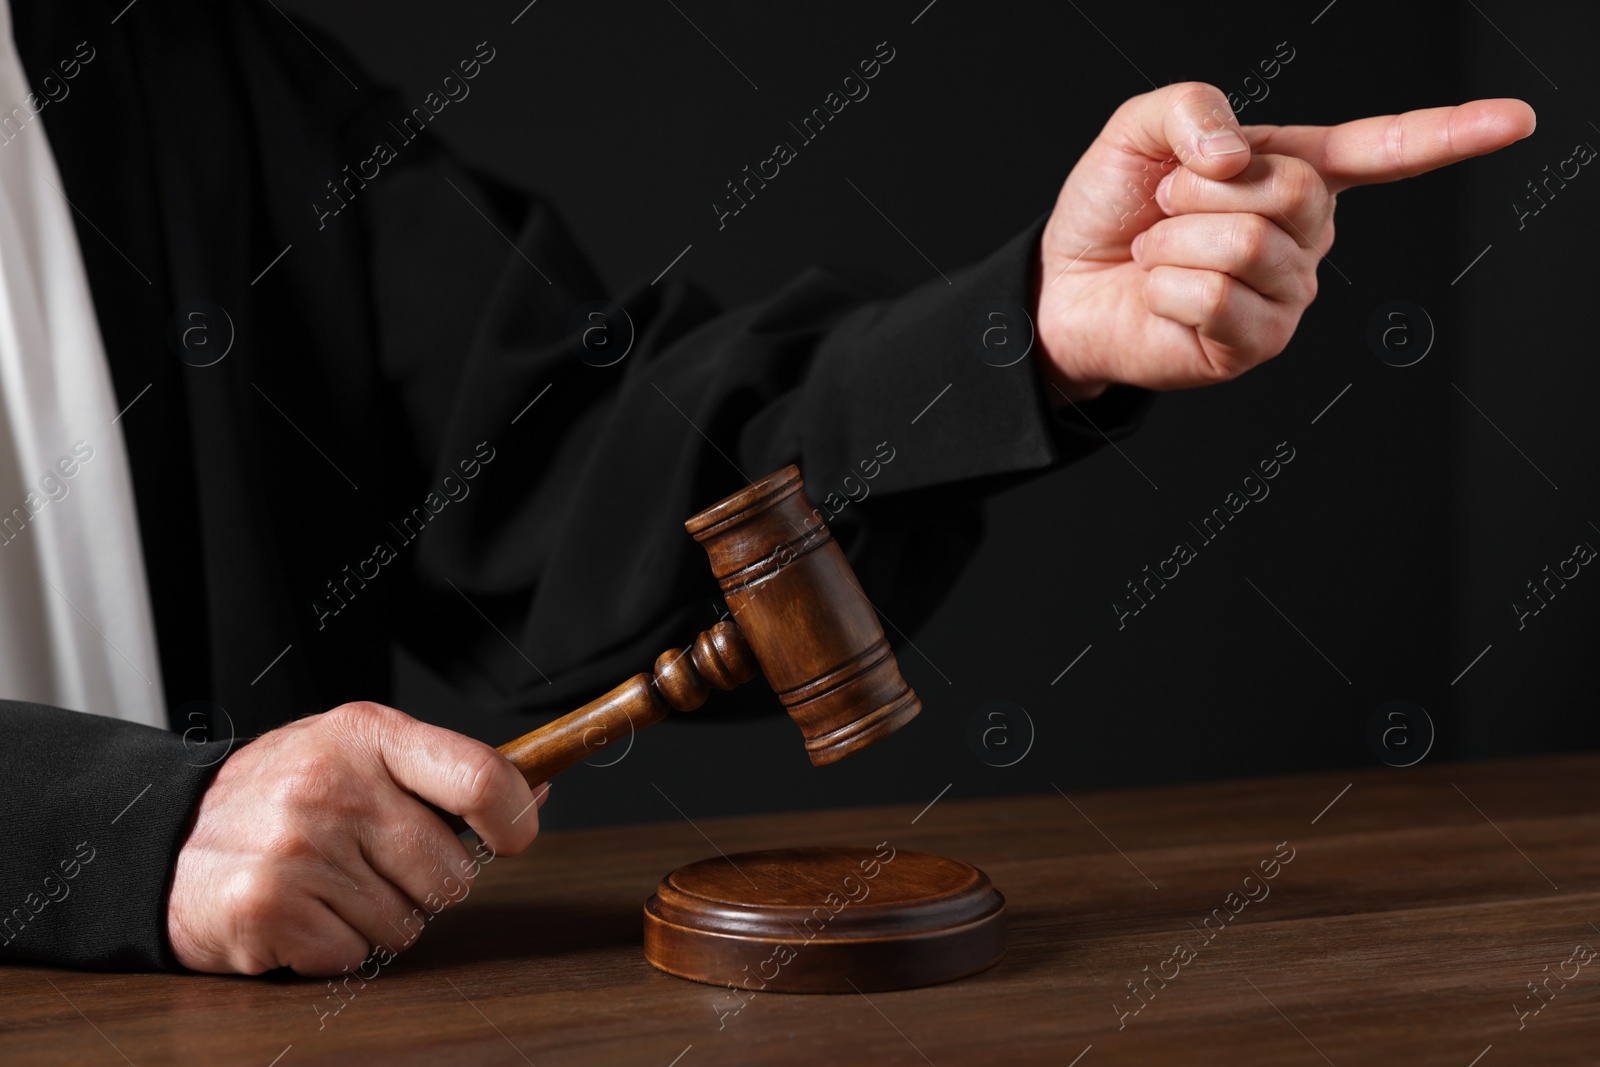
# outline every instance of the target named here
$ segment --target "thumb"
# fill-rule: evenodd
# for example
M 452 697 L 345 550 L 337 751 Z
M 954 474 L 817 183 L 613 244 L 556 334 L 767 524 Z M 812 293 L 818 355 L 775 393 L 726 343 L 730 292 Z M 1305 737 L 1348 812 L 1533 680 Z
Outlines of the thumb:
M 492 747 L 462 734 L 427 724 L 386 706 L 360 703 L 341 706 L 330 713 L 352 741 L 362 745 L 398 788 L 443 811 L 463 817 L 469 826 L 499 854 L 515 855 L 527 847 L 537 832 L 537 818 L 519 818 L 537 802 L 534 793 L 516 766 Z
M 1251 151 L 1225 95 L 1217 87 L 1201 82 L 1180 82 L 1127 100 L 1114 114 L 1103 135 L 1129 149 L 1154 159 L 1173 159 L 1199 176 L 1222 181 L 1241 173 L 1251 160 Z

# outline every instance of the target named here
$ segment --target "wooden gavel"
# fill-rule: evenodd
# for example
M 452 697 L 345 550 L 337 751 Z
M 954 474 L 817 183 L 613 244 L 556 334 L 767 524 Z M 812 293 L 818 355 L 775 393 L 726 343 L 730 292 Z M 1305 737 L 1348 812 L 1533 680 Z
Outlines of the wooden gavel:
M 541 782 L 674 711 L 691 711 L 706 701 L 711 688 L 729 690 L 762 672 L 801 731 L 812 764 L 830 764 L 888 735 L 919 714 L 921 703 L 903 678 L 873 608 L 839 547 L 806 496 L 799 470 L 792 464 L 688 519 L 686 529 L 705 548 L 732 617 L 701 633 L 688 648 L 661 653 L 651 673 L 639 673 L 590 703 L 499 748 L 533 784 Z

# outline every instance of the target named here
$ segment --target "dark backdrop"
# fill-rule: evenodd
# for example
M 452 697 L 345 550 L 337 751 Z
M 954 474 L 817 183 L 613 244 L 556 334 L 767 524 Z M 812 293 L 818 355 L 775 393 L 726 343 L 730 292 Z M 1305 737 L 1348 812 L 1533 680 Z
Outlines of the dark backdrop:
M 611 767 L 577 767 L 558 782 L 547 827 L 780 809 L 1034 791 L 1404 762 L 1420 757 L 1435 729 L 1427 760 L 1478 758 L 1597 744 L 1594 641 L 1600 629 L 1600 578 L 1587 566 L 1520 629 L 1511 603 L 1583 541 L 1597 546 L 1593 247 L 1600 183 L 1587 167 L 1520 226 L 1513 204 L 1582 142 L 1600 147 L 1592 48 L 1600 18 L 1591 8 L 1479 3 L 1408 5 L 1350 0 L 1216 5 L 976 4 L 966 0 L 739 4 L 720 0 L 431 4 L 283 0 L 285 16 L 324 27 L 358 54 L 370 74 L 419 98 L 483 39 L 499 51 L 494 67 L 429 129 L 474 165 L 553 198 L 612 285 L 653 277 L 689 245 L 677 267 L 730 305 L 762 296 L 816 261 L 868 271 L 910 288 L 942 270 L 982 256 L 1048 209 L 1070 167 L 1119 101 L 1161 83 L 1196 78 L 1260 97 L 1241 112 L 1243 122 L 1329 122 L 1486 96 L 1522 96 L 1540 113 L 1537 133 L 1500 155 L 1394 186 L 1351 191 L 1340 198 L 1338 241 L 1296 339 L 1278 360 L 1229 385 L 1164 397 L 1134 438 L 994 500 L 984 550 L 953 583 L 945 605 L 900 648 L 901 667 L 926 704 L 923 717 L 895 738 L 829 769 L 810 769 L 786 717 L 700 717 L 657 726 Z M 727 182 L 885 39 L 898 53 L 863 100 L 721 232 L 709 204 Z M 1120 631 L 1110 601 L 1189 530 L 1282 441 L 1295 453 L 1271 488 Z M 412 685 L 403 706 L 496 743 L 521 730 Z M 1407 368 L 1385 364 L 1368 341 L 1369 319 L 1394 300 L 1407 301 L 1389 350 L 1428 354 Z M 1368 738 L 1375 712 L 1398 699 L 1406 712 L 1382 745 Z M 1283 41 L 1295 54 L 1270 82 L 1245 82 Z

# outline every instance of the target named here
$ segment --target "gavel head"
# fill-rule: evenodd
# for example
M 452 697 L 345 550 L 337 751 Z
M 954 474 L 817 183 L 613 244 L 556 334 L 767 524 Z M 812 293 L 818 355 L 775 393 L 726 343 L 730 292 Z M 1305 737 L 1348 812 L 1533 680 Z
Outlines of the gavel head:
M 760 669 L 803 734 L 810 761 L 817 766 L 832 763 L 892 733 L 919 713 L 921 703 L 902 677 L 873 607 L 820 515 L 807 499 L 799 470 L 792 465 L 753 484 L 689 519 L 685 526 L 706 551 L 732 616 Z

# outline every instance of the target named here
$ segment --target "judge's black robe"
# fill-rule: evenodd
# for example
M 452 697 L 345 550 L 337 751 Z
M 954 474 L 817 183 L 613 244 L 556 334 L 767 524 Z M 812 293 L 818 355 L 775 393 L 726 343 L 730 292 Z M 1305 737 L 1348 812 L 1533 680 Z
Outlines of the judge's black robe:
M 455 693 L 514 715 L 587 701 L 705 626 L 715 589 L 682 520 L 750 480 L 798 461 L 815 500 L 845 493 L 886 443 L 895 456 L 833 524 L 870 595 L 904 626 L 925 613 L 978 539 L 980 497 L 1018 478 L 1079 457 L 1131 426 L 1149 394 L 1118 389 L 1092 404 L 1097 429 L 1053 412 L 1031 357 L 1004 368 L 982 362 L 970 343 L 971 321 L 992 309 L 1033 306 L 1039 223 L 975 266 L 896 298 L 873 297 L 824 270 L 809 270 L 757 305 L 724 312 L 679 276 L 608 294 L 550 205 L 462 168 L 429 133 L 409 137 L 400 124 L 412 103 L 372 85 L 351 56 L 307 26 L 317 47 L 265 3 L 144 0 L 112 21 L 127 0 L 12 0 L 16 39 L 33 87 L 87 45 L 94 55 L 41 112 L 70 202 L 120 406 L 128 451 L 172 728 L 166 732 L 87 714 L 0 700 L 0 737 L 7 772 L 0 786 L 0 954 L 104 969 L 176 968 L 165 934 L 165 902 L 175 856 L 224 743 L 351 700 L 388 701 L 397 641 Z M 626 359 L 603 368 L 577 358 L 574 311 L 608 299 L 625 308 L 635 333 Z M 177 359 L 172 324 L 180 319 L 229 351 L 210 367 Z M 378 143 L 394 153 L 370 176 Z

